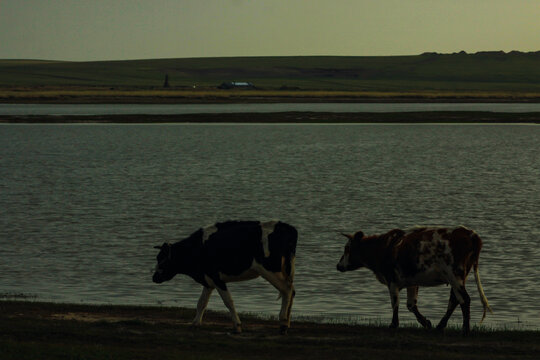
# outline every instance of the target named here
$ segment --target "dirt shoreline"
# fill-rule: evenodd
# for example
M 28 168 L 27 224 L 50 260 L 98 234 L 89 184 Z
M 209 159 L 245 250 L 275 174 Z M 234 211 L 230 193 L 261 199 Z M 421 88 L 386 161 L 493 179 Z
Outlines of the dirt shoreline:
M 475 327 L 469 337 L 462 337 L 459 329 L 449 329 L 443 333 L 428 331 L 415 327 L 392 330 L 384 326 L 325 324 L 293 320 L 288 336 L 278 335 L 278 322 L 241 314 L 245 331 L 241 334 L 231 334 L 231 322 L 227 314 L 209 311 L 206 315 L 201 328 L 195 329 L 189 324 L 195 313 L 193 309 L 161 307 L 114 306 L 110 305 L 102 306 L 13 301 L 0 301 L 0 350 L 3 359 L 51 359 L 64 358 L 115 359 L 274 359 L 402 359 L 406 358 L 423 359 L 536 359 L 540 356 L 539 331 L 495 330 Z
M 540 92 L 531 91 L 491 91 L 469 90 L 458 91 L 442 90 L 428 90 L 366 91 L 344 90 L 269 90 L 260 89 L 246 90 L 222 90 L 210 87 L 193 89 L 183 88 L 172 88 L 168 89 L 151 87 L 61 86 L 42 85 L 44 86 L 15 87 L 0 87 L 0 103 L 25 104 L 217 104 L 234 103 L 238 104 L 251 103 L 540 103 Z
M 230 103 L 243 104 L 266 103 L 540 103 L 540 96 L 536 95 L 528 96 L 487 96 L 483 97 L 467 96 L 456 97 L 452 96 L 435 96 L 431 97 L 417 96 L 409 96 L 369 97 L 323 96 L 319 97 L 303 96 L 292 97 L 288 96 L 254 96 L 248 97 L 238 96 L 225 97 L 215 96 L 184 96 L 170 97 L 148 96 L 93 96 L 89 97 L 81 96 L 64 96 L 60 97 L 52 96 L 12 96 L 0 97 L 0 104 L 226 104 Z
M 157 115 L 91 115 L 87 116 L 73 115 L 0 115 L 0 123 L 132 123 L 331 123 L 475 123 L 519 123 L 540 124 L 540 112 L 530 113 L 463 112 L 407 112 L 385 113 L 346 113 L 312 112 L 281 112 L 279 113 L 231 113 L 197 114 Z

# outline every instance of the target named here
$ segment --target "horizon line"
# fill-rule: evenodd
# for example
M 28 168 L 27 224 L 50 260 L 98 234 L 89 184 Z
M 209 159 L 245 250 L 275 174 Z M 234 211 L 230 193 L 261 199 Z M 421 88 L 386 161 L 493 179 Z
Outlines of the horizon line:
M 33 58 L 0 58 L 0 61 L 24 61 L 47 62 L 73 62 L 77 63 L 94 62 L 113 62 L 136 61 L 165 60 L 196 59 L 208 59 L 231 58 L 283 58 L 322 57 L 363 58 L 386 57 L 404 57 L 427 56 L 462 55 L 494 55 L 498 54 L 502 55 L 517 54 L 531 54 L 540 53 L 540 50 L 532 51 L 524 51 L 514 50 L 506 52 L 502 50 L 485 50 L 473 52 L 467 52 L 463 50 L 458 52 L 444 53 L 432 51 L 433 52 L 428 51 L 417 54 L 382 55 L 311 55 L 238 55 L 216 56 L 198 56 L 176 57 L 137 58 L 115 59 L 85 60 L 65 60 L 55 59 Z

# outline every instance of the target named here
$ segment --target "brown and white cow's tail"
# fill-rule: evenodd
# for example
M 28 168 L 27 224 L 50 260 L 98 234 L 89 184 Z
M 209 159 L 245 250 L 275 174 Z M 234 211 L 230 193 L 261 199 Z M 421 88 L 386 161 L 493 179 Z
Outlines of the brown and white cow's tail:
M 478 268 L 478 263 L 477 261 L 474 265 L 474 274 L 476 283 L 480 297 L 483 307 L 483 315 L 481 320 L 480 323 L 483 321 L 486 315 L 486 312 L 488 309 L 490 313 L 494 313 L 489 305 L 487 298 L 484 293 L 483 288 L 481 284 L 480 279 Z
M 479 272 L 478 268 L 479 266 L 479 254 L 482 247 L 482 242 L 478 235 L 473 232 L 472 241 L 473 239 L 474 262 L 473 264 L 475 280 L 479 294 L 483 307 L 483 315 L 480 324 L 485 319 L 487 310 L 491 313 L 494 313 L 489 305 L 487 298 L 485 295 L 483 288 L 481 284 Z

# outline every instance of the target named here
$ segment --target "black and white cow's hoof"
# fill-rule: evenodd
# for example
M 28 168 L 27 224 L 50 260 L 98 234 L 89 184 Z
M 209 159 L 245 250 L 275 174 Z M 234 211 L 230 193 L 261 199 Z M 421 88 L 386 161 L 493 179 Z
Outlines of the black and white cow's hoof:
M 424 327 L 425 329 L 430 330 L 433 328 L 431 321 L 426 319 Z
M 289 327 L 286 325 L 281 325 L 280 328 L 280 335 L 287 335 Z

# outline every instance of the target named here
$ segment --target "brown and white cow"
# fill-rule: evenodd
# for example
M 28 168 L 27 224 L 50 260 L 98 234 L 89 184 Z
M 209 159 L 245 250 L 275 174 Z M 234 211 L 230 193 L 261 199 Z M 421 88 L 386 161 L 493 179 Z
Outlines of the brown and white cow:
M 465 287 L 466 278 L 473 267 L 477 287 L 483 307 L 483 321 L 487 310 L 491 311 L 480 281 L 478 269 L 479 256 L 482 245 L 480 237 L 472 230 L 460 226 L 455 228 L 435 227 L 419 227 L 407 230 L 394 229 L 382 235 L 365 236 L 360 230 L 353 235 L 343 234 L 349 239 L 337 268 L 341 272 L 366 267 L 373 271 L 380 282 L 388 286 L 393 312 L 391 327 L 398 327 L 399 291 L 407 287 L 407 307 L 416 317 L 420 324 L 426 328 L 432 328 L 431 322 L 420 313 L 417 306 L 418 286 L 451 285 L 450 297 L 447 311 L 436 328 L 441 330 L 446 327 L 448 320 L 459 303 L 463 314 L 463 332 L 466 336 L 470 331 L 470 298 Z

